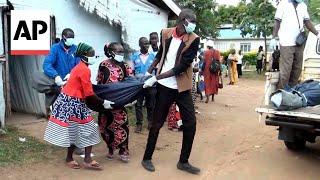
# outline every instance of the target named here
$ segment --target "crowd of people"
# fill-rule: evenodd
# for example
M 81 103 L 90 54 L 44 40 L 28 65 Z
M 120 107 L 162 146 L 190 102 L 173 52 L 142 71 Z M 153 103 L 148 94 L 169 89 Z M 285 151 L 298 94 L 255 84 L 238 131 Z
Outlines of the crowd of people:
M 182 148 L 180 158 L 177 165 L 178 169 L 195 174 L 199 173 L 200 169 L 191 165 L 188 160 L 190 155 L 196 130 L 195 102 L 193 94 L 198 66 L 195 61 L 201 39 L 194 32 L 196 25 L 196 17 L 193 11 L 189 9 L 183 9 L 179 15 L 176 27 L 163 29 L 160 36 L 155 32 L 150 33 L 149 38 L 143 36 L 139 40 L 140 50 L 132 53 L 129 59 L 125 59 L 124 48 L 120 42 L 112 42 L 104 45 L 105 60 L 100 63 L 96 79 L 98 85 L 110 85 L 124 82 L 127 77 L 149 77 L 144 82 L 143 86 L 144 90 L 135 103 L 136 121 L 136 133 L 142 133 L 143 117 L 143 106 L 147 108 L 147 125 L 149 132 L 146 148 L 141 164 L 147 171 L 155 171 L 155 167 L 151 161 L 160 129 L 167 119 L 169 129 L 177 129 L 183 132 Z M 50 85 L 51 91 L 46 93 L 46 105 L 50 114 L 49 121 L 44 134 L 44 140 L 55 145 L 67 148 L 66 165 L 71 168 L 76 169 L 83 167 L 89 169 L 102 169 L 101 165 L 96 161 L 92 159 L 91 154 L 93 146 L 99 143 L 101 137 L 107 146 L 106 159 L 113 159 L 117 150 L 121 161 L 126 162 L 130 161 L 129 144 L 129 138 L 128 115 L 126 107 L 115 107 L 113 102 L 106 99 L 102 99 L 96 95 L 91 82 L 91 73 L 89 66 L 97 61 L 94 48 L 86 43 L 74 44 L 75 33 L 71 28 L 63 29 L 61 40 L 52 45 L 50 52 L 43 64 L 43 71 L 46 76 L 54 85 Z M 76 150 L 84 150 L 84 161 L 82 166 L 72 157 Z M 96 124 L 92 109 L 98 112 L 98 118 Z
M 182 147 L 180 157 L 177 165 L 178 169 L 195 174 L 199 173 L 200 169 L 190 164 L 189 160 L 196 131 L 196 116 L 197 110 L 196 99 L 199 95 L 201 102 L 205 96 L 205 104 L 213 100 L 223 86 L 223 70 L 229 78 L 229 85 L 236 85 L 242 75 L 243 54 L 239 50 L 237 54 L 236 49 L 231 49 L 225 60 L 210 40 L 207 45 L 207 49 L 199 52 L 200 37 L 193 32 L 196 27 L 196 15 L 191 9 L 183 9 L 179 15 L 176 27 L 162 29 L 160 36 L 155 32 L 149 33 L 149 38 L 141 37 L 138 42 L 140 50 L 133 52 L 127 61 L 124 57 L 124 48 L 120 42 L 112 42 L 104 45 L 105 60 L 100 63 L 96 79 L 99 85 L 123 82 L 128 77 L 149 77 L 143 84 L 144 92 L 137 100 L 135 105 L 136 123 L 135 133 L 141 133 L 143 125 L 143 109 L 145 105 L 147 112 L 147 128 L 149 132 L 145 151 L 141 164 L 147 171 L 156 171 L 152 159 L 160 130 L 167 120 L 169 130 L 179 130 L 183 132 Z M 52 45 L 50 53 L 45 59 L 43 66 L 44 74 L 55 83 L 50 93 L 46 93 L 46 107 L 51 110 L 49 121 L 44 136 L 44 140 L 55 145 L 67 148 L 66 165 L 71 168 L 76 169 L 83 167 L 90 169 L 101 169 L 101 165 L 91 158 L 92 147 L 100 142 L 100 136 L 107 145 L 106 159 L 114 159 L 116 149 L 121 161 L 126 162 L 130 161 L 129 144 L 129 138 L 128 115 L 126 107 L 113 107 L 114 102 L 100 98 L 95 94 L 90 79 L 92 75 L 88 66 L 94 64 L 96 60 L 94 47 L 84 43 L 74 44 L 75 33 L 69 28 L 65 28 L 62 33 L 61 41 Z M 284 26 L 291 23 L 293 17 L 286 13 L 283 6 L 288 5 L 286 1 L 282 1 L 276 13 L 275 38 L 280 27 L 279 37 L 282 45 L 280 49 L 277 47 L 272 56 L 273 60 L 272 66 L 274 70 L 280 70 L 280 88 L 287 84 L 293 85 L 297 83 L 298 76 L 301 71 L 302 49 L 291 45 L 294 39 L 288 34 L 284 36 Z M 301 19 L 312 32 L 320 36 L 309 21 L 307 12 L 304 12 L 303 4 L 294 2 L 295 7 L 304 15 Z M 84 149 L 85 158 L 82 167 L 73 157 L 74 152 L 77 148 Z M 264 52 L 261 45 L 257 54 L 257 71 L 260 75 L 263 66 Z M 98 117 L 98 127 L 96 124 L 88 104 L 99 106 Z M 280 51 L 282 57 L 279 65 Z M 271 45 L 276 44 L 273 39 Z

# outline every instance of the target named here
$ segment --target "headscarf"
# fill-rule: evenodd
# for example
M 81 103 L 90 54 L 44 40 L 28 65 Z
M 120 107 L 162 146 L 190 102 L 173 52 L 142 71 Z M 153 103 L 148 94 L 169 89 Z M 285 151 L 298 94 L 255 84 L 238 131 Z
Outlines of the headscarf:
M 78 57 L 82 57 L 86 55 L 89 51 L 93 49 L 94 48 L 89 45 L 85 43 L 79 43 L 76 50 L 75 55 Z

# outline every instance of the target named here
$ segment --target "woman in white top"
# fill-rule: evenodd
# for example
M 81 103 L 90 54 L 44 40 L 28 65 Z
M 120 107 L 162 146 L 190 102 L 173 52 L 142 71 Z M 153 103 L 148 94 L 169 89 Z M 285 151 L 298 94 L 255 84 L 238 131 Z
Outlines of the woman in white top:
M 239 79 L 242 75 L 242 61 L 243 57 L 242 52 L 240 49 L 238 52 L 238 56 L 237 61 L 238 59 L 237 66 L 238 77 Z

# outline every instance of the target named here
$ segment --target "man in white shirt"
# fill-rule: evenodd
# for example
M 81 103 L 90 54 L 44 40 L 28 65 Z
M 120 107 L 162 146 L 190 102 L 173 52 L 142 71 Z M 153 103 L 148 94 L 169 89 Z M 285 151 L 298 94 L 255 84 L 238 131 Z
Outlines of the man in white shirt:
M 281 53 L 280 70 L 280 80 L 277 88 L 283 88 L 287 85 L 294 86 L 298 84 L 298 80 L 302 70 L 303 56 L 304 45 L 300 46 L 296 44 L 296 40 L 300 32 L 304 31 L 304 25 L 313 33 L 320 39 L 320 34 L 314 27 L 310 20 L 309 13 L 308 13 L 306 4 L 301 0 L 282 0 L 279 4 L 275 16 L 275 23 L 273 33 L 273 38 L 270 43 L 270 46 L 274 48 L 277 43 L 276 41 L 279 34 L 280 48 Z
M 188 161 L 192 148 L 192 146 L 196 130 L 196 122 L 195 111 L 190 90 L 192 87 L 192 63 L 197 54 L 199 48 L 200 40 L 199 36 L 194 33 L 193 32 L 196 26 L 196 17 L 193 11 L 189 9 L 183 9 L 179 15 L 177 26 L 172 28 L 163 29 L 161 33 L 161 42 L 159 50 L 153 64 L 149 68 L 148 73 L 151 74 L 157 67 L 157 75 L 150 78 L 144 84 L 144 88 L 151 87 L 157 82 L 158 82 L 156 86 L 157 89 L 155 109 L 151 128 L 149 132 L 147 145 L 143 159 L 141 163 L 144 168 L 149 171 L 155 171 L 155 168 L 151 160 L 156 144 L 159 132 L 165 121 L 171 104 L 174 102 L 178 105 L 181 115 L 183 126 L 182 124 L 183 136 L 182 147 L 179 161 L 177 165 L 178 169 L 194 174 L 198 174 L 200 169 L 191 165 Z

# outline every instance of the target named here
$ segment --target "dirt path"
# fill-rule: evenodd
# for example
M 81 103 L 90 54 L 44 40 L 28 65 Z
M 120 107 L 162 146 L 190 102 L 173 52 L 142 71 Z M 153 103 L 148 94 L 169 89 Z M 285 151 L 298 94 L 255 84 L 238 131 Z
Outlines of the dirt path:
M 178 159 L 181 143 L 181 133 L 177 132 L 171 132 L 164 128 L 161 131 L 153 161 L 156 167 L 156 172 L 152 173 L 146 172 L 140 165 L 140 161 L 145 147 L 147 132 L 140 134 L 130 133 L 130 142 L 131 160 L 129 164 L 124 164 L 116 160 L 110 161 L 104 159 L 105 151 L 105 147 L 103 143 L 94 148 L 95 158 L 104 166 L 104 170 L 100 172 L 95 172 L 84 170 L 71 170 L 66 168 L 63 164 L 63 159 L 65 154 L 62 154 L 48 164 L 41 163 L 22 167 L 12 167 L 4 169 L 0 169 L 0 179 L 101 179 L 167 179 L 277 179 L 318 179 L 320 176 L 320 143 L 312 145 L 310 143 L 305 151 L 298 153 L 291 152 L 286 149 L 282 142 L 277 140 L 277 131 L 271 127 L 267 127 L 262 123 L 258 123 L 258 115 L 254 112 L 254 108 L 262 102 L 263 90 L 264 86 L 263 81 L 247 80 L 242 79 L 238 86 L 226 86 L 223 90 L 216 98 L 216 102 L 208 104 L 198 103 L 201 113 L 198 117 L 197 133 L 190 162 L 202 168 L 202 173 L 197 176 L 188 174 L 177 170 L 175 166 Z M 41 139 L 46 122 L 38 122 L 36 123 L 27 123 L 22 127 Z M 16 119 L 25 119 L 25 116 L 17 116 Z

